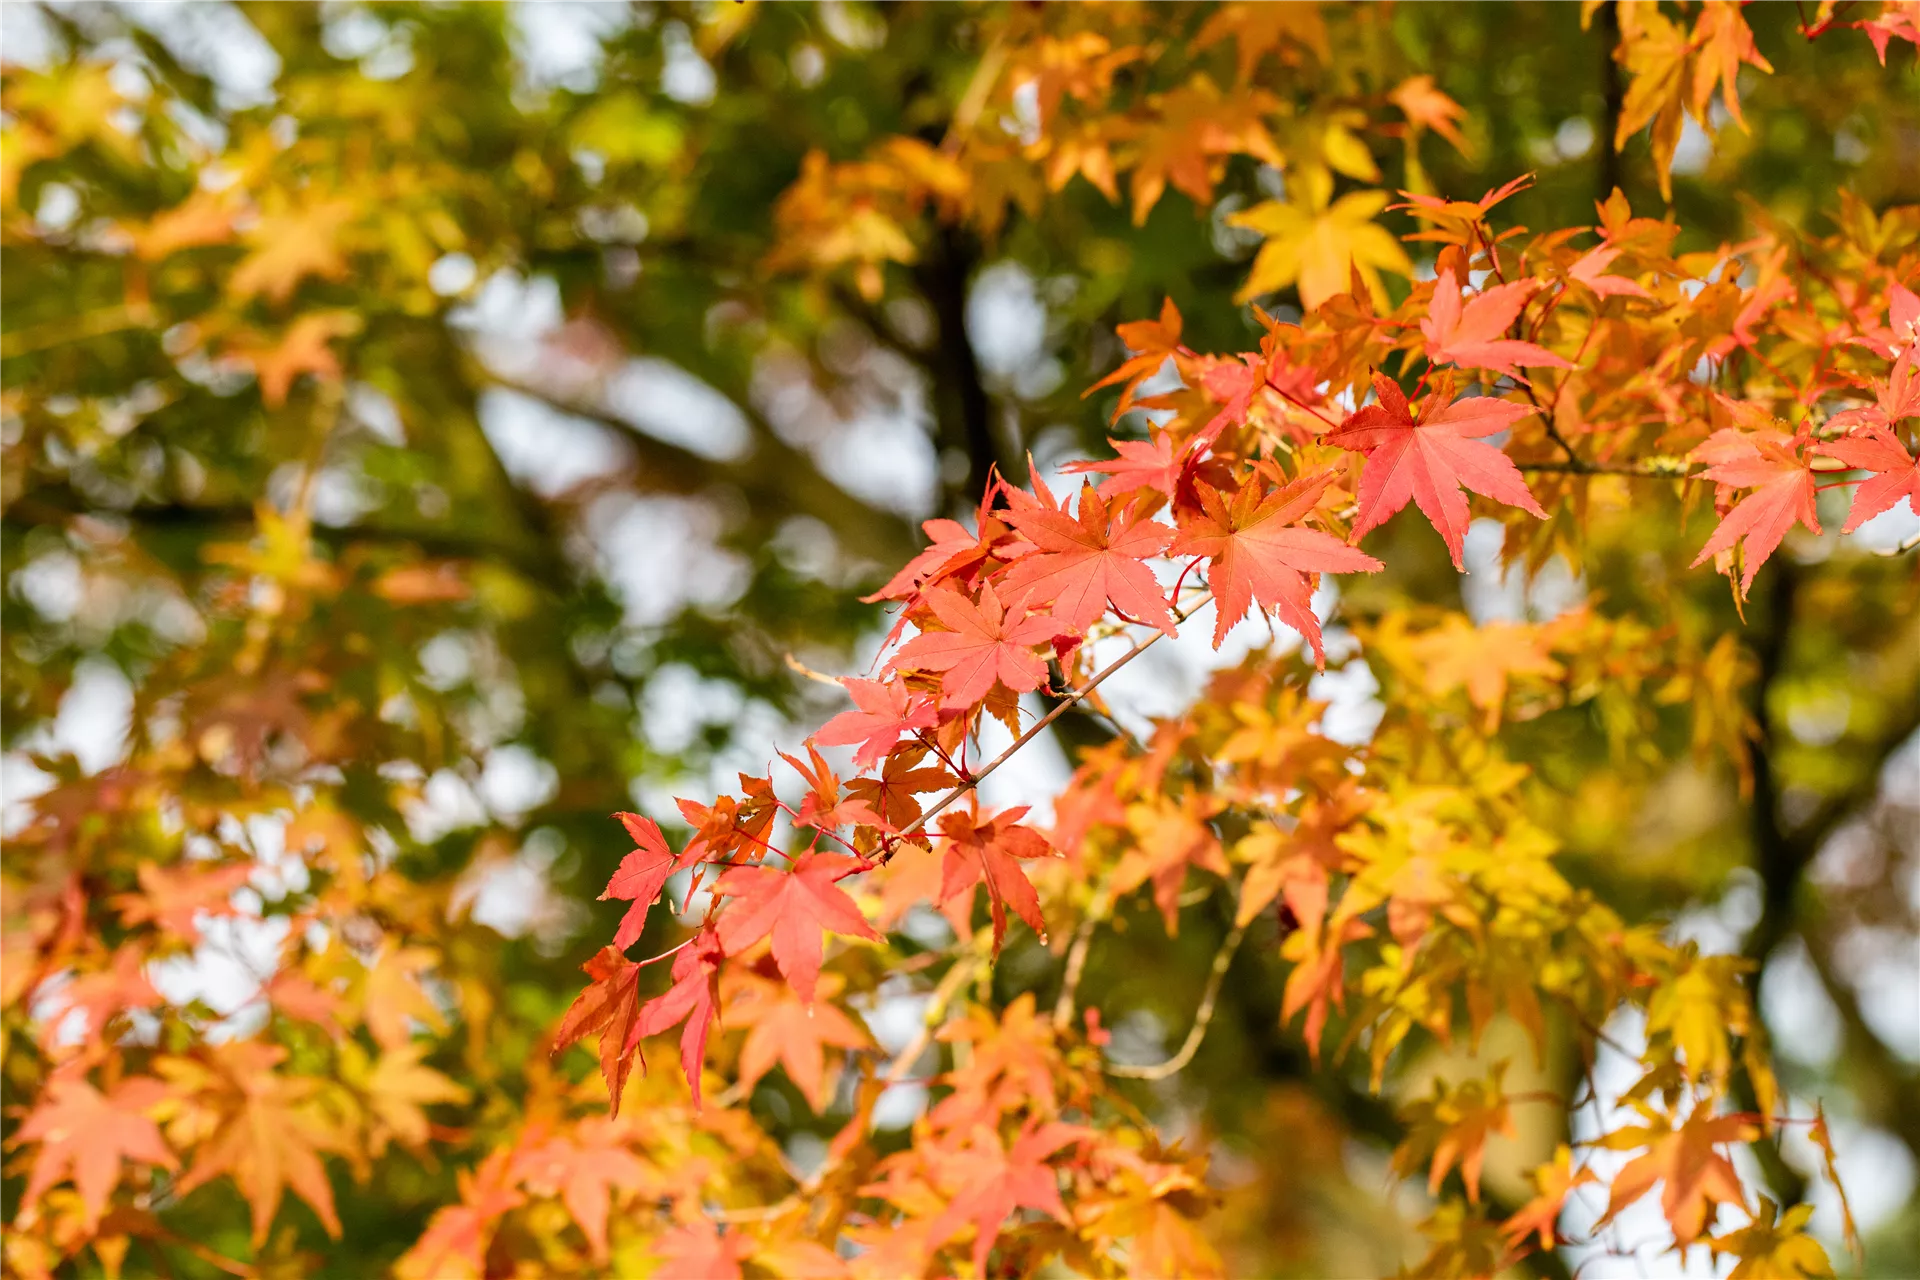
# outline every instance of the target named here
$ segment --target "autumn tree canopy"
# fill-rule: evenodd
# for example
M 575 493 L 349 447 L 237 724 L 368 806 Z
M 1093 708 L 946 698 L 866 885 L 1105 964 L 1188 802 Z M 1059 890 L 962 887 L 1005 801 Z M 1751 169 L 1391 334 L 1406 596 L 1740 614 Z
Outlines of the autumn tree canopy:
M 1616 2 L 1575 5 L 1057 4 L 222 5 L 6 8 L 0 175 L 0 441 L 4 448 L 4 1265 L 8 1276 L 900 1276 L 1906 1274 L 1919 1266 L 1920 809 L 1920 5 Z

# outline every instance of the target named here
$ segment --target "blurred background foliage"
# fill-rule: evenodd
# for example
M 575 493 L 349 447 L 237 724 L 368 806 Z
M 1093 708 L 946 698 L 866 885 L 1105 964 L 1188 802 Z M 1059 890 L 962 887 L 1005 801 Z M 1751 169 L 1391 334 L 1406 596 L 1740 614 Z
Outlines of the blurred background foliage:
M 115 812 L 125 762 L 182 753 L 204 766 L 185 799 L 226 815 L 218 837 L 269 863 L 289 837 L 262 820 L 319 784 L 354 831 L 415 886 L 373 913 L 390 932 L 437 911 L 454 1019 L 437 1060 L 476 1089 L 476 1126 L 512 1113 L 529 1052 L 574 992 L 606 919 L 588 904 L 626 848 L 605 815 L 632 806 L 667 820 L 673 795 L 709 796 L 838 707 L 785 660 L 839 673 L 864 667 L 887 622 L 861 599 L 915 552 L 919 519 L 971 511 L 992 468 L 1018 479 L 1103 449 L 1111 397 L 1081 394 L 1123 356 L 1112 329 L 1175 299 L 1199 350 L 1250 347 L 1262 330 L 1235 295 L 1257 243 L 1226 216 L 1286 189 L 1285 176 L 1245 155 L 1223 164 L 1211 209 L 1170 189 L 1141 224 L 1085 180 L 1009 213 L 992 232 L 923 214 L 877 283 L 783 268 L 778 210 L 815 151 L 850 162 L 894 134 L 940 143 L 1009 11 L 976 5 L 361 4 L 7 5 L 0 344 L 9 930 L 30 890 L 20 839 L 37 811 L 110 824 L 97 887 L 120 891 L 179 837 L 163 815 Z M 1790 1090 L 1835 1113 L 1876 1275 L 1920 1272 L 1920 933 L 1913 566 L 1827 535 L 1778 556 L 1741 625 L 1719 577 L 1673 575 L 1669 523 L 1598 512 L 1580 564 L 1502 571 L 1498 525 L 1477 527 L 1464 580 L 1424 525 L 1385 529 L 1387 570 L 1348 603 L 1357 619 L 1416 602 L 1492 617 L 1545 616 L 1583 597 L 1690 636 L 1734 635 L 1722 670 L 1752 711 L 1752 773 L 1687 755 L 1683 717 L 1662 718 L 1657 762 L 1627 760 L 1599 705 L 1521 725 L 1511 747 L 1579 800 L 1543 820 L 1576 852 L 1566 865 L 1622 910 L 1764 962 L 1762 1001 Z M 1644 215 L 1663 208 L 1645 136 L 1611 150 L 1623 87 L 1610 53 L 1616 15 L 1558 3 L 1327 8 L 1332 58 L 1268 64 L 1272 92 L 1291 104 L 1340 99 L 1385 118 L 1384 94 L 1422 71 L 1466 109 L 1461 143 L 1364 133 L 1382 181 L 1467 199 L 1529 170 L 1540 178 L 1503 211 L 1534 229 L 1582 225 L 1616 185 Z M 1386 1163 L 1391 1113 L 1338 1072 L 1315 1074 L 1277 1015 L 1283 966 L 1256 929 L 1194 1067 L 1139 1097 L 1173 1130 L 1212 1142 L 1237 1274 L 1373 1274 L 1398 1265 L 1408 1232 Z M 1711 248 L 1768 221 L 1821 230 L 1851 196 L 1870 211 L 1920 199 L 1920 79 L 1904 46 L 1881 68 L 1861 35 L 1802 39 L 1795 5 L 1747 10 L 1773 75 L 1741 75 L 1747 127 L 1682 135 L 1672 190 L 1684 248 Z M 1178 1038 L 1227 922 L 1200 916 L 1170 939 L 1141 903 L 1082 985 L 1141 1059 Z M 327 1245 L 327 1274 L 369 1274 L 395 1258 L 454 1184 L 447 1164 L 393 1157 L 364 1185 L 336 1178 L 345 1241 Z M 245 1016 L 255 988 L 203 956 L 179 995 L 203 1026 Z M 1008 798 L 1042 794 L 1106 728 L 1076 714 Z M 1187 50 L 1215 6 L 1127 7 L 1161 47 Z M 755 1115 L 790 1143 L 835 1129 L 770 1081 Z M 1230 43 L 1121 70 L 1139 94 L 1209 58 L 1229 83 Z M 1045 951 L 1027 943 L 997 971 L 1002 999 L 1058 982 Z M 1139 687 L 1166 698 L 1197 689 L 1207 654 L 1184 648 Z M 266 790 L 292 740 L 326 778 Z M 290 1270 L 325 1238 L 307 1226 L 269 1247 Z M 38 1078 L 31 1044 L 7 1044 L 9 1093 Z M 1552 1133 L 1522 1134 L 1506 1170 L 1551 1150 Z M 1394 675 L 1347 671 L 1357 706 Z M 208 1206 L 200 1240 L 245 1232 Z M 1545 1084 L 1570 1093 L 1579 1066 L 1560 1061 Z M 1104 9 L 1030 20 L 1100 26 Z

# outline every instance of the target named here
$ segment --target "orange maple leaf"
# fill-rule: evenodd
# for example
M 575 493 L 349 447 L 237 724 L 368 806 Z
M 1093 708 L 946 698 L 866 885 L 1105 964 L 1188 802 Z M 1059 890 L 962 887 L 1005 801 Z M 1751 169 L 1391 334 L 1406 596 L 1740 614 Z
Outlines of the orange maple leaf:
M 1665 1181 L 1661 1204 L 1678 1244 L 1688 1246 L 1707 1228 L 1717 1203 L 1744 1205 L 1744 1191 L 1732 1162 L 1717 1149 L 1724 1144 L 1750 1141 L 1760 1133 L 1753 1116 L 1738 1114 L 1713 1116 L 1711 1101 L 1702 1101 L 1677 1129 L 1663 1116 L 1648 1126 L 1629 1126 L 1606 1136 L 1602 1144 L 1614 1150 L 1649 1149 L 1632 1160 L 1615 1176 L 1607 1210 L 1595 1227 L 1604 1227 L 1623 1209 L 1646 1194 L 1656 1182 Z
M 119 1181 L 123 1162 L 130 1159 L 174 1171 L 179 1165 L 149 1113 L 171 1095 L 163 1081 L 147 1076 L 126 1077 L 104 1094 L 94 1088 L 79 1071 L 69 1068 L 51 1078 L 14 1139 L 20 1143 L 41 1143 L 18 1208 L 22 1215 L 51 1187 L 70 1175 L 78 1191 L 86 1226 L 91 1232 Z

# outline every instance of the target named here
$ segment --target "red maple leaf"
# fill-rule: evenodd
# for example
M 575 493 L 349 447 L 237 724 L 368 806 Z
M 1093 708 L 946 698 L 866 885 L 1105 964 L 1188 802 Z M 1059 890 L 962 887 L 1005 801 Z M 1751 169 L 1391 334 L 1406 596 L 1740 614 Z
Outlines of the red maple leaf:
M 1076 518 L 1059 509 L 1038 508 L 1008 513 L 1006 519 L 1030 539 L 1037 549 L 1014 562 L 1004 579 L 1008 590 L 1025 592 L 1031 600 L 1051 604 L 1054 618 L 1082 633 L 1106 613 L 1108 605 L 1171 635 L 1176 628 L 1157 579 L 1142 561 L 1163 552 L 1172 530 L 1141 515 L 1137 508 L 1111 512 L 1090 481 L 1083 487 Z
M 1002 489 L 996 472 L 992 472 L 976 513 L 975 533 L 953 519 L 937 518 L 923 522 L 923 529 L 934 543 L 914 558 L 875 594 L 862 598 L 867 604 L 886 599 L 908 599 L 923 593 L 947 578 L 966 573 L 990 557 L 998 541 L 1008 533 L 1008 527 L 993 514 L 996 495 Z
M 1016 693 L 1037 689 L 1047 678 L 1045 663 L 1032 649 L 1051 640 L 1062 631 L 1062 623 L 1050 617 L 1031 615 L 1021 600 L 1004 609 L 991 582 L 982 583 L 977 603 L 946 587 L 928 593 L 926 601 L 935 616 L 949 630 L 924 632 L 908 641 L 894 658 L 894 665 L 943 674 L 942 686 L 946 706 L 964 706 L 981 701 L 998 681 Z
M 598 1033 L 600 1067 L 610 1095 L 612 1112 L 617 1117 L 625 1084 L 638 1049 L 640 1035 L 638 982 L 641 966 L 627 959 L 618 948 L 608 945 L 582 966 L 594 982 L 573 1001 L 553 1033 L 550 1052 L 556 1055 L 588 1034 Z
M 853 761 L 856 769 L 866 770 L 881 760 L 898 741 L 903 733 L 935 727 L 938 715 L 931 701 L 913 696 L 902 681 L 882 682 L 851 679 L 842 682 L 859 709 L 837 714 L 813 735 L 812 741 L 820 745 L 859 745 Z
M 1836 415 L 1827 421 L 1829 427 L 1853 427 L 1863 425 L 1890 428 L 1902 419 L 1920 414 L 1920 341 L 1906 348 L 1896 361 L 1887 380 L 1872 383 L 1876 393 L 1876 404 L 1866 408 L 1850 410 Z
M 1904 498 L 1915 513 L 1920 515 L 1920 463 L 1890 430 L 1877 426 L 1868 426 L 1855 431 L 1845 438 L 1817 446 L 1817 451 L 1845 462 L 1850 467 L 1876 473 L 1857 487 L 1842 533 L 1851 533 L 1868 520 L 1892 508 Z
M 851 857 L 812 851 L 801 854 L 788 871 L 765 865 L 733 868 L 723 875 L 714 887 L 715 896 L 735 896 L 739 900 L 719 919 L 719 939 L 726 953 L 737 954 L 770 933 L 774 962 L 804 1002 L 813 1002 L 826 931 L 877 941 L 881 940 L 853 901 L 835 882 L 864 868 Z
M 804 1002 L 776 984 L 760 982 L 750 998 L 729 1001 L 728 1007 L 732 1025 L 749 1027 L 739 1058 L 738 1088 L 748 1090 L 776 1064 L 784 1067 L 788 1077 L 817 1113 L 824 1113 L 828 1100 L 824 1050 L 829 1045 L 844 1049 L 872 1048 L 872 1040 L 857 1022 L 832 1001 Z
M 56 1074 L 14 1138 L 19 1143 L 41 1143 L 20 1206 L 24 1211 L 61 1179 L 70 1175 L 79 1193 L 84 1223 L 91 1232 L 119 1181 L 123 1160 L 139 1161 L 173 1170 L 179 1165 L 148 1112 L 170 1096 L 167 1086 L 159 1080 L 143 1076 L 125 1078 L 104 1095 L 77 1073 Z
M 1200 483 L 1201 513 L 1183 525 L 1174 549 L 1176 554 L 1211 556 L 1208 580 L 1216 602 L 1215 649 L 1256 601 L 1309 640 L 1318 665 L 1325 666 L 1320 625 L 1309 604 L 1318 572 L 1376 572 L 1383 563 L 1325 533 L 1297 525 L 1314 508 L 1334 474 L 1327 472 L 1300 478 L 1262 497 L 1259 484 L 1246 484 L 1234 496 L 1230 507 L 1219 491 Z
M 622 952 L 642 935 L 651 905 L 658 899 L 666 881 L 673 873 L 699 860 L 699 847 L 693 844 L 681 855 L 674 854 L 657 824 L 651 819 L 631 813 L 615 813 L 638 847 L 624 858 L 598 900 L 619 899 L 633 902 L 617 929 L 612 945 Z
M 944 902 L 982 880 L 987 887 L 994 930 L 994 948 L 997 955 L 1006 931 L 1008 906 L 1039 935 L 1045 933 L 1037 895 L 1018 864 L 1020 859 L 1059 856 L 1040 832 L 1017 823 L 1029 811 L 1025 805 L 1005 810 L 984 824 L 973 814 L 950 813 L 940 818 L 940 830 L 948 840 L 943 863 L 939 899 Z
M 1064 466 L 1061 471 L 1068 474 L 1099 473 L 1108 477 L 1099 484 L 1097 491 L 1102 498 L 1110 499 L 1145 488 L 1168 497 L 1174 497 L 1182 468 L 1182 450 L 1176 451 L 1172 437 L 1164 431 L 1152 430 L 1149 441 L 1107 441 L 1118 455 L 1113 459 L 1072 462 Z
M 1755 490 L 1728 511 L 1692 564 L 1696 567 L 1742 542 L 1745 557 L 1740 591 L 1748 591 L 1755 575 L 1797 520 L 1818 535 L 1821 531 L 1815 508 L 1816 482 L 1808 460 L 1800 451 L 1809 438 L 1769 429 L 1749 433 L 1723 427 L 1693 452 L 1693 459 L 1711 464 L 1703 475 L 1722 487 L 1721 492 L 1746 488 Z
M 1443 376 L 1415 412 L 1394 381 L 1376 372 L 1373 379 L 1379 402 L 1355 410 L 1324 442 L 1368 456 L 1359 487 L 1353 536 L 1356 540 L 1413 501 L 1445 539 L 1456 569 L 1462 568 L 1462 546 L 1470 515 L 1462 487 L 1545 518 L 1513 462 L 1501 451 L 1476 439 L 1499 433 L 1534 411 L 1533 407 L 1483 396 L 1452 400 L 1451 378 Z
M 1452 267 L 1440 272 L 1427 316 L 1419 325 L 1426 338 L 1428 358 L 1435 364 L 1450 363 L 1514 376 L 1517 365 L 1573 368 L 1573 364 L 1535 344 L 1503 337 L 1537 288 L 1535 281 L 1517 281 L 1484 290 L 1463 305 L 1461 287 Z
M 667 992 L 641 1006 L 632 1041 L 659 1033 L 685 1022 L 681 1040 L 681 1061 L 697 1108 L 702 1102 L 701 1075 L 706 1043 L 716 1012 L 716 992 L 718 969 L 724 957 L 721 944 L 711 928 L 702 928 L 676 955 L 671 974 L 673 984 Z
M 967 1222 L 974 1226 L 973 1262 L 975 1275 L 987 1275 L 986 1260 L 1006 1219 L 1020 1208 L 1032 1208 L 1047 1213 L 1063 1223 L 1070 1221 L 1059 1193 L 1057 1172 L 1045 1161 L 1061 1148 L 1091 1135 L 1084 1127 L 1056 1122 L 1031 1125 L 1006 1149 L 997 1135 L 982 1125 L 968 1146 L 941 1155 L 942 1169 L 960 1189 L 929 1231 L 930 1240 L 943 1241 Z
M 1920 341 L 1920 295 L 1896 282 L 1889 287 L 1888 325 L 1882 326 L 1875 320 L 1868 320 L 1862 325 L 1857 343 L 1886 358 L 1893 358 Z

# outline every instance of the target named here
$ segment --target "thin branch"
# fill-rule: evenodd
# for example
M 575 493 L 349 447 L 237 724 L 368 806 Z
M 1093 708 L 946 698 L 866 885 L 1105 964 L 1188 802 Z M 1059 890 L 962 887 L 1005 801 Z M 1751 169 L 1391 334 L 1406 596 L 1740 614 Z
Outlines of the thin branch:
M 1163 1063 L 1147 1066 L 1111 1065 L 1105 1068 L 1108 1074 L 1118 1077 L 1154 1081 L 1165 1079 L 1184 1069 L 1195 1055 L 1204 1039 L 1213 1015 L 1224 977 L 1244 936 L 1245 925 L 1236 923 L 1228 933 L 1214 959 L 1203 996 L 1195 1015 L 1194 1023 L 1179 1051 Z
M 883 1080 L 884 1085 L 896 1085 L 907 1079 L 915 1063 L 931 1042 L 949 1007 L 959 991 L 979 974 L 986 962 L 986 956 L 976 948 L 975 953 L 955 963 L 936 988 L 915 1038 L 906 1045 L 896 1057 Z M 984 933 L 980 937 L 990 936 Z
M 1646 464 L 1623 464 L 1589 463 L 1576 459 L 1570 462 L 1536 461 L 1514 463 L 1520 471 L 1547 474 L 1618 475 L 1642 478 L 1679 479 L 1690 478 L 1687 472 L 1665 470 Z M 1554 434 L 1550 427 L 1549 434 Z
M 0 357 L 11 358 L 123 330 L 144 328 L 152 323 L 151 313 L 145 308 L 122 303 L 21 328 L 0 337 Z
M 1052 1024 L 1056 1033 L 1063 1031 L 1070 1023 L 1075 1005 L 1077 989 L 1085 964 L 1094 932 L 1111 911 L 1113 900 L 1111 889 L 1112 877 L 1111 873 L 1103 877 L 1083 918 L 1077 928 L 1069 950 L 1060 991 L 1052 1015 Z
M 1095 675 L 1084 686 L 1067 692 L 1053 708 L 997 756 L 944 795 L 911 824 L 890 838 L 893 843 L 915 834 L 965 793 L 975 788 L 1063 714 L 1093 692 L 1108 678 L 1149 648 L 1167 633 L 1157 631 L 1135 643 L 1128 651 Z M 1176 623 L 1184 622 L 1213 597 L 1207 589 L 1187 608 L 1173 610 Z M 886 861 L 891 854 L 891 847 L 881 860 Z

